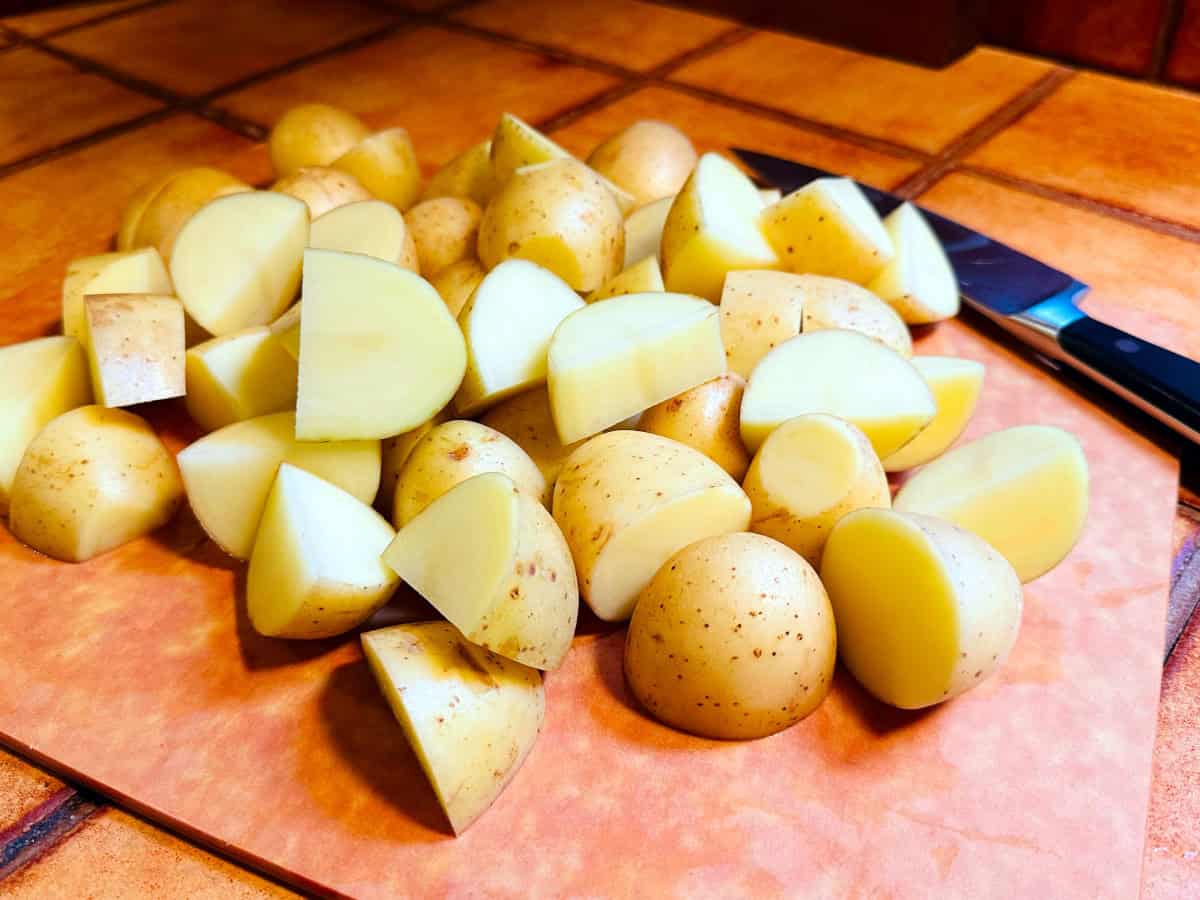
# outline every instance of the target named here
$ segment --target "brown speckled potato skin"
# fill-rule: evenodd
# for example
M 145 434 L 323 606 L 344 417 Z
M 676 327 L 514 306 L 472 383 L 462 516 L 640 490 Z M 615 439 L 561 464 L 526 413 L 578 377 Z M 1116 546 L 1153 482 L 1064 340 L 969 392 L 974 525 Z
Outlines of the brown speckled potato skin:
M 697 541 L 670 558 L 640 595 L 629 627 L 624 659 L 627 682 L 637 698 L 651 714 L 668 725 L 703 736 L 722 739 L 744 739 L 766 736 L 800 721 L 818 707 L 830 688 L 836 657 L 836 630 L 829 600 L 814 570 L 797 554 L 777 542 L 756 534 L 736 533 Z
M 560 442 L 553 420 L 547 388 L 543 386 L 519 394 L 500 402 L 481 418 L 482 423 L 508 436 L 526 452 L 538 467 L 546 480 L 548 489 L 552 491 L 562 467 L 571 453 L 584 442 L 580 441 L 565 445 Z
M 185 392 L 185 319 L 182 304 L 175 297 L 144 294 L 89 295 L 84 299 L 86 344 L 96 398 L 100 404 L 109 407 L 121 407 L 157 400 L 183 396 Z
M 268 142 L 268 149 L 273 169 L 278 177 L 286 176 L 305 166 L 327 166 L 369 135 L 369 131 L 365 124 L 350 112 L 324 104 L 314 103 L 294 106 L 281 117 L 272 130 Z
M 678 441 L 703 453 L 719 465 L 740 483 L 750 463 L 750 458 L 742 442 L 740 434 L 740 407 L 746 380 L 734 373 L 726 373 L 648 409 L 642 414 L 638 429 Z
M 348 173 L 325 167 L 312 166 L 302 168 L 280 179 L 272 185 L 271 190 L 291 196 L 302 201 L 309 207 L 310 219 L 316 219 L 328 211 L 350 203 L 374 199 L 355 177 Z
M 442 197 L 424 201 L 414 206 L 404 214 L 415 244 L 419 262 L 419 271 L 429 279 L 451 265 L 467 259 L 474 260 L 479 226 L 483 210 L 471 199 L 458 197 Z
M 639 120 L 598 145 L 587 158 L 588 165 L 632 195 L 639 206 L 673 195 L 681 189 L 697 162 L 697 154 L 689 138 L 681 131 L 668 123 L 652 120 Z
M 802 330 L 806 332 L 829 328 L 857 331 L 882 343 L 906 358 L 911 358 L 913 352 L 911 335 L 907 326 L 895 310 L 868 289 L 843 279 L 814 275 L 800 275 L 804 283 L 803 316 Z

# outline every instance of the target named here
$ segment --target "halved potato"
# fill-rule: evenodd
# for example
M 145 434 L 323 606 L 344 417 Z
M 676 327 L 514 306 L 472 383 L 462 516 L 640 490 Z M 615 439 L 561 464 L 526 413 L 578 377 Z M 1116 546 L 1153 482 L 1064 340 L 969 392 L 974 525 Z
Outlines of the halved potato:
M 747 379 L 755 366 L 773 348 L 800 334 L 803 323 L 803 306 L 807 291 L 802 277 L 795 274 L 762 270 L 729 272 L 720 299 L 721 334 L 729 369 Z
M 908 328 L 895 310 L 866 288 L 842 279 L 816 275 L 796 276 L 804 282 L 803 317 L 802 331 L 807 332 L 833 328 L 859 332 L 880 342 L 907 358 L 912 357 L 912 340 Z
M 754 184 L 733 163 L 714 153 L 705 153 L 674 200 L 663 227 L 660 251 L 665 284 L 669 291 L 696 294 L 715 303 L 719 300 L 726 275 L 731 271 L 743 269 L 769 269 L 778 267 L 778 259 L 757 225 L 763 207 Z
M 155 247 L 163 260 L 169 264 L 179 232 L 195 213 L 215 199 L 237 193 L 250 192 L 253 188 L 226 172 L 208 167 L 194 167 L 172 173 L 141 211 L 129 245 L 118 249 L 134 249 L 144 247 Z
M 84 329 L 83 297 L 88 294 L 148 294 L 169 295 L 173 293 L 173 287 L 161 257 L 154 247 L 144 247 L 137 250 L 106 254 L 76 259 L 69 264 L 62 291 L 62 334 L 82 340 Z
M 269 327 L 259 326 L 219 338 L 215 338 L 190 348 L 186 354 L 186 407 L 193 420 L 208 432 L 236 422 L 294 408 L 296 398 L 297 370 L 296 360 L 284 348 Z
M 774 428 L 790 418 L 810 413 L 828 413 L 850 421 L 863 430 L 878 455 L 885 456 L 904 445 L 932 420 L 937 409 L 930 389 L 911 363 L 889 348 L 856 332 L 833 329 L 802 334 L 773 349 L 755 367 L 744 395 L 741 413 L 741 434 L 748 449 L 755 452 Z
M 981 393 L 985 370 L 983 365 L 975 361 L 952 357 L 916 356 L 911 361 L 928 384 L 935 399 L 936 409 L 935 417 L 915 438 L 883 460 L 884 469 L 889 472 L 903 471 L 931 461 L 946 451 L 966 428 Z
M 909 203 L 904 203 L 885 218 L 883 223 L 895 247 L 895 256 L 872 280 L 869 287 L 895 309 L 907 324 L 918 324 L 936 322 L 955 316 L 959 310 L 960 298 L 957 278 L 941 244 L 922 214 Z
M 239 559 L 249 559 L 260 519 L 279 465 L 286 463 L 305 470 L 343 489 L 364 503 L 370 503 L 375 496 L 380 479 L 380 448 L 377 440 L 312 443 L 295 440 L 295 413 L 283 412 L 234 423 L 201 438 L 181 451 L 177 458 L 192 509 L 205 531 L 225 552 Z
M 466 259 L 475 259 L 478 232 L 482 211 L 478 204 L 468 198 L 456 197 L 443 197 L 422 201 L 408 210 L 406 217 L 416 248 L 421 272 L 429 278 L 451 265 Z
M 360 255 L 311 249 L 305 251 L 296 431 L 299 440 L 344 440 L 388 437 L 415 428 L 444 407 L 457 389 L 467 365 L 463 335 L 433 287 L 416 274 L 384 261 Z
M 415 272 L 420 272 L 417 249 L 412 232 L 401 213 L 392 205 L 381 200 L 361 200 L 331 209 L 312 222 L 310 229 L 309 246 L 313 248 L 361 254 L 384 260 Z
M 365 124 L 355 115 L 345 110 L 325 104 L 310 103 L 291 107 L 276 123 L 269 136 L 268 147 L 271 163 L 278 177 L 285 176 L 305 166 L 327 166 L 367 136 L 369 131 Z
M 834 526 L 846 514 L 861 507 L 891 507 L 891 496 L 886 475 L 869 441 L 859 428 L 847 421 L 818 412 L 788 420 L 771 432 L 754 458 L 743 484 L 752 505 L 751 530 L 778 540 L 815 565 L 819 565 L 823 548 Z
M 825 177 L 817 179 L 761 211 L 761 229 L 787 270 L 800 273 L 833 276 L 864 284 L 876 276 L 895 254 L 892 241 L 874 209 L 854 182 L 846 178 Z
M 692 143 L 684 133 L 668 123 L 652 120 L 638 120 L 598 145 L 587 158 L 588 165 L 632 195 L 637 206 L 641 206 L 675 194 L 681 189 L 697 162 L 697 155 Z
M 551 491 L 565 461 L 583 441 L 579 441 L 564 445 L 559 439 L 554 422 L 547 388 L 543 386 L 508 398 L 490 409 L 480 420 L 483 424 L 504 434 L 521 447 L 542 473 L 548 490 Z
M 896 510 L 937 516 L 981 536 L 1010 562 L 1023 583 L 1030 581 L 1051 570 L 1067 555 L 1082 533 L 1088 509 L 1088 465 L 1078 439 L 1062 429 L 1031 424 L 1001 430 L 952 450 L 930 463 L 908 481 L 894 499 Z
M 209 333 L 220 336 L 275 320 L 293 299 L 299 286 L 302 256 L 309 237 L 308 208 L 300 201 L 275 192 L 255 191 L 234 194 L 212 201 L 191 217 L 180 231 L 169 264 L 177 295 L 190 315 Z
M 494 175 L 490 159 L 491 141 L 485 140 L 471 147 L 444 165 L 428 181 L 422 193 L 422 200 L 443 196 L 455 196 L 468 197 L 484 208 L 500 186 Z
M 465 375 L 454 399 L 455 408 L 462 417 L 472 415 L 508 396 L 545 383 L 547 375 L 547 355 L 552 335 L 566 316 L 586 305 L 577 293 L 549 270 L 523 259 L 509 259 L 494 267 L 481 281 L 459 314 L 458 321 L 466 341 L 468 358 Z
M 457 318 L 472 294 L 487 273 L 475 258 L 462 260 L 447 267 L 429 279 L 431 283 L 443 300 L 452 316 Z
M 613 622 L 629 618 L 638 595 L 666 560 L 687 545 L 702 538 L 746 529 L 750 521 L 751 503 L 736 482 L 714 462 L 697 451 L 675 441 L 639 431 L 620 430 L 588 439 L 566 462 L 555 485 L 553 512 L 572 552 L 583 598 L 600 618 Z
M 185 331 L 183 307 L 175 297 L 144 294 L 113 294 L 85 296 L 85 329 L 83 341 L 88 357 L 95 399 L 101 406 L 120 407 L 185 395 Z
M 627 268 L 648 256 L 653 256 L 657 259 L 661 260 L 660 245 L 664 225 L 674 201 L 674 196 L 669 196 L 638 208 L 629 214 L 624 222 L 625 236 L 625 253 L 623 268 Z
M 0 347 L 0 515 L 7 512 L 13 479 L 26 448 L 47 423 L 69 410 L 91 402 L 92 396 L 86 353 L 74 337 L 52 336 Z
M 373 195 L 350 174 L 327 167 L 312 166 L 302 168 L 280 179 L 271 186 L 272 191 L 284 194 L 302 201 L 307 205 L 311 219 L 316 219 L 341 206 L 373 199 Z
M 91 405 L 69 410 L 48 423 L 29 444 L 13 477 L 8 518 L 12 534 L 38 551 L 59 560 L 81 562 L 156 530 L 173 517 L 183 497 L 183 487 L 174 459 L 147 422 L 127 411 Z
M 280 465 L 261 518 L 250 559 L 246 585 L 247 610 L 252 627 L 264 636 L 298 639 L 317 639 L 338 635 L 357 627 L 382 606 L 395 590 L 398 580 L 379 558 L 394 537 L 394 531 L 377 512 L 346 491 L 304 470 L 284 463 Z
M 663 292 L 665 288 L 658 262 L 654 256 L 647 256 L 639 262 L 633 264 L 607 282 L 602 287 L 588 295 L 588 303 L 617 296 L 636 293 Z
M 397 127 L 374 133 L 362 139 L 329 164 L 333 168 L 348 173 L 373 196 L 391 204 L 402 212 L 414 204 L 420 194 L 421 182 L 421 171 L 410 137 L 405 129 Z
M 506 474 L 491 472 L 471 477 L 439 497 L 402 528 L 384 552 L 382 560 L 412 586 L 472 642 L 508 658 L 541 669 L 557 669 L 570 648 L 578 613 L 579 593 L 570 552 L 560 530 L 538 499 L 527 496 Z
M 726 373 L 647 409 L 642 415 L 636 427 L 641 430 L 678 441 L 697 450 L 717 463 L 737 481 L 741 482 L 751 459 L 742 442 L 739 428 L 740 408 L 745 386 L 744 378 L 734 373 Z
M 597 433 L 652 406 L 721 374 L 726 368 L 716 307 L 698 298 L 668 293 L 630 294 L 586 306 L 566 318 L 555 332 L 548 353 L 549 391 L 554 418 L 562 443 L 570 443 Z
M 867 691 L 884 702 L 907 710 L 930 706 L 961 694 L 981 683 L 1000 667 L 1017 638 L 1022 609 L 1022 588 L 1010 564 L 980 537 L 939 519 L 881 509 L 860 509 L 840 520 L 827 542 L 820 571 L 837 621 L 839 656 Z
M 460 834 L 491 806 L 521 766 L 532 747 L 544 721 L 545 701 L 541 673 L 471 644 L 448 622 L 428 622 L 395 626 L 366 633 L 361 639 L 368 663 L 416 755 L 455 833 Z

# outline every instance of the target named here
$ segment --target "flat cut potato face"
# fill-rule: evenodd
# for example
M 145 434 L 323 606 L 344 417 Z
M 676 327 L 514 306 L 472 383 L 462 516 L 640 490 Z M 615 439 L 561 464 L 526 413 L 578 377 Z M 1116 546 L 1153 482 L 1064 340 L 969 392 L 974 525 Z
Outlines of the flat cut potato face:
M 640 206 L 677 194 L 697 163 L 697 154 L 689 138 L 678 129 L 668 123 L 652 120 L 639 120 L 598 145 L 588 157 L 587 164 L 631 195 L 636 205 Z
M 1049 426 L 1031 425 L 1000 430 L 940 456 L 910 479 L 895 497 L 896 510 L 943 518 L 982 537 L 1010 562 L 1023 583 L 1031 581 L 1053 568 L 1067 555 L 1082 533 L 1088 509 L 1088 463 L 1079 442 L 1069 432 Z
M 907 324 L 922 324 L 940 321 L 957 315 L 960 301 L 957 279 L 941 244 L 923 215 L 909 203 L 905 203 L 884 219 L 884 225 L 895 247 L 895 257 L 870 281 L 869 288 L 893 307 Z
M 420 167 L 410 138 L 405 128 L 391 128 L 365 137 L 331 163 L 332 168 L 340 170 L 354 177 L 370 195 L 388 203 L 403 211 L 412 206 L 420 196 L 421 182 Z
M 698 298 L 668 293 L 629 294 L 586 306 L 565 319 L 554 334 L 548 354 L 549 391 L 555 423 L 562 443 L 570 443 L 595 434 L 724 372 L 725 362 L 716 307 Z
M 627 269 L 639 261 L 649 256 L 660 259 L 660 243 L 664 225 L 674 200 L 674 194 L 638 208 L 629 214 L 625 220 L 625 254 L 623 268 Z
M 279 342 L 280 346 L 295 360 L 299 360 L 300 325 L 301 307 L 298 301 L 270 325 L 269 329 Z
M 913 440 L 882 460 L 885 470 L 889 472 L 903 471 L 934 460 L 948 449 L 961 434 L 970 420 L 978 401 L 982 388 L 985 370 L 983 365 L 975 361 L 951 357 L 918 356 L 912 358 L 912 362 L 931 389 L 937 409 L 934 418 Z
M 622 271 L 599 289 L 588 296 L 588 303 L 617 296 L 638 293 L 663 292 L 665 288 L 658 262 L 654 256 L 648 256 Z
M 740 408 L 746 382 L 736 373 L 726 373 L 645 410 L 636 426 L 638 429 L 678 441 L 699 451 L 722 467 L 731 477 L 740 483 L 751 460 L 741 440 L 739 426 Z
M 384 260 L 415 272 L 419 271 L 417 251 L 412 234 L 400 212 L 392 205 L 380 200 L 362 200 L 337 207 L 325 213 L 311 223 L 309 246 L 313 248 L 361 254 Z
M 810 413 L 827 413 L 848 420 L 864 432 L 878 455 L 885 456 L 904 445 L 932 420 L 936 410 L 932 393 L 913 365 L 891 349 L 854 331 L 826 330 L 799 335 L 770 351 L 755 368 L 748 383 L 741 410 L 741 434 L 748 449 L 755 452 L 772 430 L 788 419 Z
M 52 336 L 0 347 L 0 514 L 7 513 L 13 479 L 26 448 L 46 424 L 67 411 L 91 402 L 92 392 L 85 351 L 74 337 Z
M 779 256 L 784 268 L 793 272 L 842 278 L 861 284 L 869 283 L 896 254 L 891 239 L 874 209 L 854 182 L 845 178 L 818 178 L 761 211 L 761 231 Z
M 307 166 L 327 166 L 369 135 L 369 130 L 358 117 L 346 110 L 325 104 L 312 103 L 293 106 L 277 122 L 271 132 L 268 143 L 268 149 L 274 172 L 281 177 Z
M 457 196 L 468 197 L 484 208 L 500 186 L 494 175 L 490 158 L 491 140 L 485 140 L 473 146 L 447 163 L 432 176 L 423 190 L 422 199 L 429 199 L 442 196 Z
M 410 208 L 406 215 L 419 257 L 419 271 L 429 278 L 449 266 L 466 259 L 475 260 L 478 231 L 482 211 L 478 204 L 468 198 L 454 197 L 442 197 L 424 201 Z
M 366 633 L 361 638 L 367 661 L 433 788 L 455 834 L 461 834 L 496 800 L 525 760 L 543 724 L 546 709 L 541 673 L 470 643 L 448 622 L 428 622 L 395 626 Z
M 100 405 L 111 407 L 125 406 L 185 395 L 185 325 L 182 304 L 174 297 L 143 294 L 115 294 L 111 295 L 88 295 L 85 299 L 85 341 L 95 398 Z
M 424 279 L 395 265 L 361 255 L 311 249 L 305 252 L 296 430 L 298 440 L 355 440 L 387 437 L 413 429 L 442 409 L 457 390 L 466 367 L 466 353 L 462 334 L 437 293 Z
M 804 298 L 808 295 L 802 276 L 789 273 L 760 270 L 729 272 L 720 299 L 721 333 L 729 369 L 747 379 L 756 365 L 773 348 L 798 335 L 802 330 Z
M 843 279 L 814 275 L 800 275 L 804 290 L 802 331 L 807 332 L 831 328 L 855 331 L 880 342 L 906 358 L 912 357 L 912 340 L 907 326 L 893 309 L 867 289 Z
M 479 284 L 487 273 L 475 258 L 470 258 L 453 264 L 440 271 L 429 280 L 444 302 L 451 315 L 457 318 Z
M 373 199 L 373 195 L 350 174 L 330 168 L 313 166 L 302 168 L 282 178 L 272 185 L 271 190 L 293 197 L 304 202 L 309 209 L 310 219 L 316 219 L 330 211 L 347 204 Z
M 308 443 L 295 440 L 295 413 L 283 412 L 235 423 L 203 437 L 180 452 L 177 457 L 191 508 L 208 535 L 227 553 L 238 559 L 250 558 L 257 528 L 279 466 L 284 462 L 311 473 L 347 491 L 363 503 L 371 503 L 379 485 L 380 453 L 378 440 Z
M 260 326 L 220 338 L 215 338 L 190 348 L 186 354 L 186 406 L 193 420 L 207 431 L 213 431 L 235 422 L 294 408 L 296 399 L 297 367 L 295 358 L 287 352 L 270 328 Z
M 543 474 L 548 492 L 552 490 L 565 461 L 583 441 L 563 445 L 559 439 L 551 410 L 548 389 L 543 386 L 506 399 L 490 409 L 480 420 L 483 424 L 505 435 L 521 447 Z
M 84 325 L 83 297 L 87 294 L 144 294 L 172 295 L 173 287 L 161 257 L 154 247 L 146 247 L 133 251 L 110 253 L 73 260 L 69 265 L 63 285 L 62 302 L 62 334 L 82 340 Z
M 65 412 L 46 425 L 28 445 L 12 482 L 9 524 L 13 535 L 40 552 L 63 561 L 82 562 L 153 531 L 173 517 L 184 495 L 176 463 L 147 422 L 127 411 L 90 405 Z
M 1016 575 L 1005 559 L 979 536 L 935 518 L 880 509 L 861 509 L 840 520 L 827 544 L 820 571 L 834 611 L 841 659 L 864 688 L 878 699 L 899 708 L 919 709 L 953 698 L 979 685 L 1002 665 L 1017 638 L 1022 610 L 1022 590 Z
M 327 638 L 349 631 L 365 621 L 389 599 L 399 581 L 379 557 L 395 535 L 392 529 L 380 515 L 352 495 L 313 474 L 285 463 L 280 466 L 258 527 L 247 576 L 247 611 L 254 630 L 266 636 L 299 639 Z
M 179 232 L 195 213 L 213 200 L 232 194 L 253 191 L 251 187 L 223 170 L 206 167 L 194 167 L 173 173 L 147 203 L 140 215 L 129 247 L 117 247 L 122 250 L 155 247 L 163 260 L 169 264 Z
M 383 560 L 475 644 L 523 664 L 542 669 L 558 668 L 570 647 L 578 614 L 579 594 L 570 552 L 558 527 L 538 499 L 529 497 L 503 473 L 490 472 L 465 480 L 438 498 L 402 528 L 383 555 Z

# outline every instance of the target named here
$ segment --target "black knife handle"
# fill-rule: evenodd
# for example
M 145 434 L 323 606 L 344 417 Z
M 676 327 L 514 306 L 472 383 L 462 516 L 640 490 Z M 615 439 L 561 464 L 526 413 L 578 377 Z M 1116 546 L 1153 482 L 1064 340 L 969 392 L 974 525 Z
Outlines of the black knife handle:
M 1200 363 L 1138 338 L 1112 326 L 1088 317 L 1083 317 L 1059 329 L 1058 342 L 1068 354 L 1123 390 L 1131 400 L 1193 441 L 1200 442 Z

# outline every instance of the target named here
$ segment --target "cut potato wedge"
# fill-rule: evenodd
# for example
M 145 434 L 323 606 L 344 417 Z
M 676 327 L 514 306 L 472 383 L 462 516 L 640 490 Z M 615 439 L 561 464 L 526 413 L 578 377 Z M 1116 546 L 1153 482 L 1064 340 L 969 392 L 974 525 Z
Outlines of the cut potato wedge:
M 957 278 L 940 242 L 922 214 L 909 203 L 905 203 L 886 217 L 884 225 L 894 245 L 896 255 L 871 281 L 869 287 L 894 308 L 907 324 L 922 324 L 940 321 L 957 315 L 960 303 Z
M 371 669 L 402 728 L 456 834 L 461 834 L 496 800 L 525 760 L 542 726 L 546 709 L 541 673 L 471 644 L 448 622 L 429 622 L 395 626 L 365 633 L 361 641 Z
M 741 410 L 741 433 L 748 450 L 757 451 L 772 430 L 788 419 L 810 413 L 824 412 L 847 420 L 863 430 L 878 455 L 885 456 L 912 440 L 933 418 L 936 408 L 933 395 L 918 371 L 895 351 L 856 332 L 840 330 L 823 330 L 795 337 L 769 352 L 755 368 L 748 383 Z
M 743 484 L 752 505 L 751 530 L 778 540 L 818 567 L 823 548 L 834 526 L 845 514 L 862 507 L 891 507 L 891 496 L 886 475 L 869 441 L 860 429 L 849 422 L 827 414 L 817 413 L 790 419 L 771 432 L 755 456 Z
M 196 322 L 215 337 L 274 321 L 293 299 L 299 286 L 302 256 L 310 234 L 307 206 L 295 199 L 275 192 L 255 191 L 235 194 L 212 201 L 191 217 L 180 231 L 170 261 L 171 276 L 179 299 Z
M 302 168 L 280 179 L 271 186 L 271 191 L 288 195 L 305 203 L 309 211 L 310 219 L 316 219 L 341 206 L 373 199 L 373 195 L 349 173 L 326 167 L 312 167 Z
M 310 249 L 304 253 L 304 285 L 296 427 L 298 440 L 350 440 L 388 437 L 417 427 L 445 406 L 457 389 L 467 365 L 463 335 L 435 290 L 422 278 L 393 264 L 361 255 Z
M 298 301 L 270 325 L 269 329 L 278 341 L 280 346 L 295 360 L 299 360 L 300 342 L 300 328 L 301 306 Z
M 841 329 L 859 332 L 889 347 L 906 358 L 912 357 L 912 340 L 908 328 L 895 310 L 867 289 L 843 279 L 814 275 L 800 275 L 804 291 L 802 332 L 809 332 L 827 329 Z
M 62 291 L 62 334 L 82 340 L 84 329 L 84 316 L 83 299 L 86 294 L 142 294 L 171 295 L 173 291 L 172 283 L 158 251 L 151 246 L 132 251 L 104 254 L 74 260 L 69 264 Z
M 563 445 L 559 439 L 554 422 L 547 387 L 540 387 L 507 399 L 490 409 L 481 419 L 482 424 L 501 432 L 521 447 L 542 473 L 548 491 L 552 491 L 556 480 L 565 461 L 583 441 Z
M 716 303 L 720 298 L 726 274 L 734 270 L 778 268 L 779 260 L 757 225 L 763 207 L 755 186 L 734 164 L 715 153 L 705 153 L 673 203 L 663 226 L 660 249 L 664 280 L 668 291 L 695 294 Z
M 451 315 L 457 318 L 475 290 L 488 272 L 473 258 L 455 263 L 440 271 L 429 280 L 444 302 Z
M 327 166 L 369 135 L 369 129 L 358 117 L 348 111 L 326 104 L 310 103 L 290 107 L 276 123 L 269 136 L 268 149 L 273 169 L 279 177 L 285 176 L 305 166 Z
M 716 307 L 698 298 L 668 293 L 631 294 L 587 306 L 565 318 L 552 338 L 548 356 L 549 390 L 554 418 L 561 441 L 566 444 L 594 435 L 660 402 L 722 374 L 725 362 Z
M 422 199 L 429 199 L 442 196 L 457 196 L 468 197 L 484 208 L 499 187 L 494 175 L 490 158 L 491 140 L 485 140 L 471 147 L 447 163 L 432 176 L 423 190 Z
M 645 410 L 635 428 L 678 441 L 699 451 L 722 467 L 731 477 L 740 483 L 751 460 L 741 440 L 739 426 L 740 408 L 745 386 L 744 378 L 734 373 L 726 373 Z
M 579 593 L 570 552 L 558 526 L 538 500 L 525 494 L 506 474 L 491 472 L 474 476 L 444 493 L 401 529 L 383 555 L 383 560 L 471 641 L 505 657 L 539 669 L 557 669 L 569 649 L 578 615 Z
M 627 268 L 650 255 L 660 260 L 660 244 L 664 225 L 674 200 L 674 196 L 669 196 L 638 208 L 629 214 L 624 223 L 625 235 L 625 253 L 623 268 Z
M 394 206 L 383 201 L 369 199 L 340 206 L 327 212 L 312 222 L 309 243 L 311 248 L 362 254 L 387 261 L 414 272 L 419 272 L 418 256 L 415 242 L 403 216 Z
M 896 255 L 891 238 L 874 209 L 855 183 L 847 178 L 826 177 L 817 179 L 761 211 L 762 232 L 780 258 L 783 268 L 794 272 L 838 277 L 865 285 Z
M 571 550 L 579 579 L 581 594 L 596 615 L 608 621 L 623 621 L 631 616 L 637 597 L 663 563 L 680 549 L 702 538 L 746 530 L 750 519 L 751 503 L 736 482 L 718 465 L 694 449 L 671 440 L 643 432 L 622 430 L 607 433 L 588 440 L 567 460 L 555 486 L 553 512 Z
M 974 411 L 981 393 L 985 371 L 983 365 L 975 361 L 951 357 L 917 356 L 911 360 L 930 388 L 937 408 L 934 419 L 911 441 L 885 458 L 882 464 L 887 472 L 899 472 L 930 462 L 945 452 L 964 431 Z
M 303 469 L 347 491 L 363 503 L 370 503 L 376 495 L 380 474 L 380 452 L 378 440 L 307 443 L 295 440 L 295 413 L 283 412 L 238 422 L 207 435 L 181 451 L 177 457 L 192 510 L 209 536 L 227 553 L 238 559 L 250 558 L 257 528 L 278 468 L 283 462 Z
M 215 338 L 191 348 L 186 352 L 186 407 L 193 420 L 208 432 L 236 422 L 294 408 L 296 399 L 297 361 L 282 345 L 279 338 L 268 327 L 260 326 L 220 338 Z
M 374 133 L 362 139 L 331 163 L 332 168 L 348 173 L 373 196 L 392 205 L 402 212 L 416 203 L 421 191 L 421 171 L 410 136 L 404 128 L 397 127 Z
M 520 168 L 559 159 L 571 159 L 571 154 L 545 135 L 510 113 L 503 113 L 500 118 L 490 143 L 490 157 L 493 175 L 498 184 L 503 184 Z
M 91 403 L 92 395 L 86 353 L 74 337 L 52 336 L 0 347 L 0 515 L 7 513 L 13 479 L 26 448 L 47 423 L 71 409 Z
M 649 256 L 626 268 L 596 291 L 588 295 L 588 303 L 617 296 L 637 293 L 664 292 L 665 288 L 658 262 L 654 256 Z
M 458 321 L 466 341 L 468 356 L 466 371 L 454 400 L 455 408 L 461 416 L 470 416 L 509 396 L 545 383 L 547 376 L 547 355 L 551 338 L 559 324 L 571 313 L 585 306 L 584 302 L 565 282 L 547 269 L 522 259 L 510 259 L 499 264 L 483 278 L 460 313 Z
M 85 329 L 83 341 L 87 352 L 95 399 L 101 406 L 120 407 L 185 395 L 185 325 L 182 305 L 175 297 L 144 294 L 114 294 L 110 295 L 88 295 L 85 299 Z
M 729 369 L 747 379 L 760 360 L 773 348 L 800 334 L 803 323 L 803 304 L 807 288 L 802 277 L 795 274 L 762 270 L 729 272 L 720 298 L 721 334 Z
M 1022 590 L 1014 570 L 996 550 L 971 532 L 934 518 L 879 509 L 862 509 L 845 516 L 836 526 L 826 546 L 820 572 L 837 622 L 839 655 L 856 679 L 875 697 L 896 707 L 911 709 L 927 707 L 959 695 L 981 683 L 1001 666 L 1017 638 L 1022 609 Z
M 981 536 L 1011 563 L 1022 582 L 1028 582 L 1049 571 L 1067 555 L 1082 534 L 1088 507 L 1088 465 L 1080 444 L 1068 431 L 1048 426 L 1031 425 L 1004 429 L 963 445 L 935 460 L 910 479 L 895 497 L 896 510 L 939 517 Z
M 263 636 L 299 639 L 327 638 L 349 631 L 365 621 L 388 600 L 399 582 L 392 571 L 379 560 L 395 533 L 379 514 L 349 493 L 307 471 L 284 463 L 280 465 L 261 518 L 250 560 L 246 585 L 247 610 L 252 627 Z

